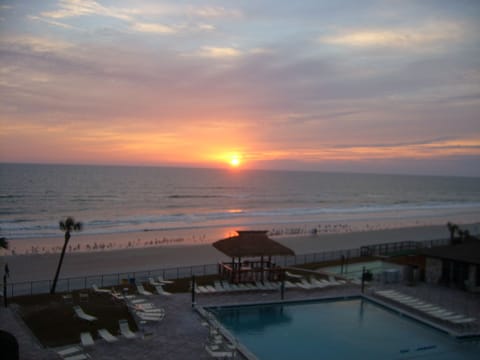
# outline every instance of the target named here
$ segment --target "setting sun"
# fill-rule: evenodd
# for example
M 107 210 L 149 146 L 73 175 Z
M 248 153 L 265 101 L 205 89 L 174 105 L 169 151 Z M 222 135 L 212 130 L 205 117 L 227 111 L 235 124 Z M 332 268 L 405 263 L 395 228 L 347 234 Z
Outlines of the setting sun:
M 238 155 L 233 155 L 231 159 L 230 160 L 230 165 L 233 167 L 238 167 L 240 164 L 240 159 Z

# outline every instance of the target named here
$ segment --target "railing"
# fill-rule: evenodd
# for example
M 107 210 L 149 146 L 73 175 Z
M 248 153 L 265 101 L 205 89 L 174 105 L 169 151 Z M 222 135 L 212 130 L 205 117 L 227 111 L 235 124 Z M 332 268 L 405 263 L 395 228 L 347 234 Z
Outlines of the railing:
M 100 287 L 106 287 L 118 285 L 127 282 L 146 282 L 151 277 L 156 277 L 161 275 L 166 279 L 172 280 L 189 277 L 193 275 L 198 276 L 213 275 L 218 273 L 218 264 L 205 264 L 207 265 L 190 266 L 170 268 L 166 268 L 131 272 L 124 272 L 109 274 L 104 274 L 65 278 L 59 279 L 56 288 L 58 293 L 91 288 L 94 283 Z M 285 267 L 300 265 L 311 263 L 339 260 L 345 258 L 352 258 L 364 256 L 365 248 L 370 249 L 371 255 L 384 255 L 401 251 L 444 245 L 449 243 L 448 239 L 444 240 L 439 240 L 412 242 L 404 242 L 385 244 L 379 244 L 367 246 L 361 248 L 314 253 L 285 257 L 273 257 L 273 261 L 278 265 Z M 7 287 L 7 293 L 9 297 L 35 294 L 48 293 L 51 287 L 51 280 L 42 280 L 38 281 L 33 281 L 9 283 Z

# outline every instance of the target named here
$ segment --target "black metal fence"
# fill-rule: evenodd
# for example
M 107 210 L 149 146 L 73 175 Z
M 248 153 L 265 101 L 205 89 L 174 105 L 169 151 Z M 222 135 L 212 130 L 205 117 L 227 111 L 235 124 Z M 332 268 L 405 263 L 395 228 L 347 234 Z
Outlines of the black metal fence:
M 172 280 L 194 276 L 215 275 L 218 271 L 218 264 L 207 264 L 205 265 L 189 266 L 129 272 L 122 272 L 110 274 L 104 274 L 65 278 L 59 279 L 57 285 L 57 292 L 68 292 L 74 290 L 89 289 L 94 284 L 100 287 L 106 287 L 118 285 L 123 283 L 146 282 L 151 278 L 162 276 L 166 279 Z M 409 241 L 403 242 L 370 245 L 359 248 L 306 254 L 286 257 L 274 257 L 273 261 L 278 265 L 286 267 L 320 262 L 339 260 L 343 258 L 353 258 L 362 256 L 385 255 L 407 251 L 416 250 L 420 248 L 431 247 L 449 244 L 447 239 L 438 240 L 414 242 Z M 51 287 L 51 280 L 43 280 L 39 281 L 33 281 L 10 283 L 8 285 L 7 292 L 10 297 L 17 296 L 48 293 Z

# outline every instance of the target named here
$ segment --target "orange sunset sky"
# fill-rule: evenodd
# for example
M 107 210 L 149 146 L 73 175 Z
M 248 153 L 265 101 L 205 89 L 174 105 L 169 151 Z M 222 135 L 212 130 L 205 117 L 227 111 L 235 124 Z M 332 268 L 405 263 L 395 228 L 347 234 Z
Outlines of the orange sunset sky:
M 355 1 L 255 1 L 125 1 L 60 0 L 50 1 L 2 1 L 0 8 L 0 162 L 226 167 L 234 160 L 243 168 L 370 172 L 480 176 L 480 1 Z

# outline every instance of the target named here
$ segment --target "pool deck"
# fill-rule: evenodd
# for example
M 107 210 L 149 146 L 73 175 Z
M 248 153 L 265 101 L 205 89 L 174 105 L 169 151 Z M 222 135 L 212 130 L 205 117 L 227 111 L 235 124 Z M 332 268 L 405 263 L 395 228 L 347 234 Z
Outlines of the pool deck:
M 115 343 L 108 343 L 103 340 L 97 340 L 94 345 L 85 349 L 92 359 L 105 360 L 138 359 L 186 360 L 199 359 L 212 359 L 203 347 L 208 337 L 208 328 L 202 324 L 204 320 L 192 306 L 190 294 L 185 293 L 169 296 L 152 296 L 147 298 L 152 302 L 166 309 L 166 317 L 160 322 L 141 325 L 136 339 L 129 340 L 121 338 Z M 366 293 L 373 289 L 390 288 L 436 303 L 457 312 L 472 316 L 477 318 L 477 331 L 480 330 L 479 316 L 480 312 L 480 294 L 471 294 L 446 288 L 430 286 L 423 284 L 412 287 L 398 284 L 384 285 L 377 284 L 370 287 Z M 33 336 L 25 325 L 12 309 L 0 308 L 0 327 L 14 334 L 18 339 L 20 346 L 20 360 L 37 359 L 46 360 L 60 359 L 54 350 L 43 348 Z M 280 291 L 247 291 L 234 293 L 197 294 L 196 305 L 202 307 L 273 302 L 280 302 Z M 356 296 L 360 294 L 360 287 L 356 285 L 344 285 L 334 287 L 312 290 L 289 289 L 285 291 L 284 301 Z M 243 356 L 237 356 L 236 359 L 243 359 Z

